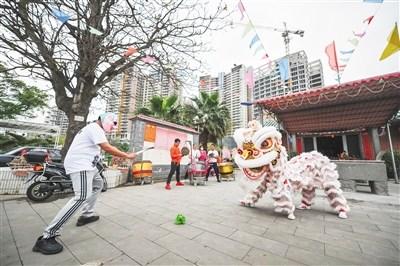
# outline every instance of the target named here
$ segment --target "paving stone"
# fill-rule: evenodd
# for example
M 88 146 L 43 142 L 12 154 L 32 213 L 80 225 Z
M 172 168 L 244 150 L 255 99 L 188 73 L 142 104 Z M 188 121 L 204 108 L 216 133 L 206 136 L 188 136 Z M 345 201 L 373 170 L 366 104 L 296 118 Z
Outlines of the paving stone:
M 286 244 L 290 246 L 295 246 L 306 250 L 313 251 L 319 253 L 324 253 L 324 243 L 306 238 L 305 237 L 295 236 L 293 235 L 280 232 L 276 232 L 269 230 L 262 236 L 268 239 L 274 240 L 284 244 Z
M 133 233 L 133 232 L 119 225 L 109 221 L 100 218 L 100 220 L 93 223 L 88 224 L 87 226 L 96 234 L 110 242 L 115 242 L 128 236 Z
M 138 222 L 133 224 L 132 224 L 130 228 L 131 235 L 135 235 L 143 237 L 148 239 L 152 241 L 169 234 L 170 232 L 167 230 L 158 226 L 141 221 Z
M 116 224 L 118 224 L 128 229 L 131 229 L 134 224 L 142 221 L 134 216 L 121 212 L 103 218 L 110 221 L 111 221 Z
M 262 226 L 255 225 L 243 222 L 234 221 L 230 220 L 227 220 L 221 223 L 221 225 L 222 225 L 246 232 L 251 233 L 257 235 L 261 235 L 266 232 L 267 228 Z
M 292 260 L 297 261 L 304 264 L 311 265 L 354 265 L 354 263 L 352 262 L 333 257 L 327 256 L 322 255 L 324 254 L 320 254 L 308 251 L 295 247 L 289 247 L 286 257 Z
M 27 246 L 32 247 L 36 241 L 39 236 L 43 233 L 44 226 L 36 225 L 31 225 L 27 224 L 25 227 L 21 227 L 13 228 L 13 235 L 15 239 L 16 245 L 18 248 L 22 248 Z
M 201 244 L 193 240 L 190 240 L 186 238 L 173 233 L 170 234 L 154 241 L 156 243 L 176 254 L 178 254 L 185 259 L 191 262 L 191 263 L 195 263 L 199 261 L 201 256 L 207 256 L 209 250 Z
M 286 258 L 281 256 L 276 255 L 264 250 L 261 250 L 256 248 L 252 248 L 248 253 L 243 260 L 243 261 L 248 263 L 252 265 L 304 265 L 300 263 Z
M 62 230 L 60 238 L 65 244 L 70 245 L 78 242 L 82 242 L 92 238 L 94 238 L 98 235 L 87 227 L 78 227 L 74 224 L 70 224 L 72 225 L 68 225 Z
M 162 224 L 161 227 L 167 230 L 183 236 L 187 238 L 192 239 L 197 236 L 203 233 L 205 231 L 193 226 L 192 226 L 188 224 L 182 225 L 177 225 L 173 223 L 169 222 L 168 223 Z
M 236 229 L 226 226 L 219 224 L 212 223 L 212 222 L 197 221 L 193 223 L 192 226 L 199 228 L 206 231 L 212 232 L 218 234 L 222 236 L 228 236 L 232 234 L 232 233 L 236 231 Z
M 393 228 L 393 226 L 377 225 L 378 229 L 384 232 L 388 232 L 394 234 L 400 235 L 400 220 L 398 226 L 394 226 Z
M 117 247 L 131 258 L 136 261 L 143 265 L 151 262 L 162 256 L 168 252 L 168 250 L 140 236 L 133 235 L 126 238 L 115 243 Z
M 126 255 L 121 255 L 117 257 L 104 262 L 103 263 L 102 265 L 107 266 L 114 266 L 131 265 L 140 265 L 139 263 L 133 260 L 129 257 Z
M 334 246 L 327 244 L 325 246 L 325 255 L 342 259 L 343 258 L 355 264 L 366 265 L 398 265 L 398 262 L 384 258 L 382 258 L 365 254 L 351 250 L 346 249 L 336 246 Z
M 111 207 L 110 207 L 106 205 L 101 203 L 97 203 L 96 206 L 96 213 L 100 215 L 101 216 L 107 216 L 114 215 L 120 212 L 118 209 Z
M 1 241 L 0 248 L 0 265 L 21 265 L 21 263 L 17 249 L 12 240 L 7 243 L 2 239 Z M 3 237 L 3 235 L 0 236 Z
M 14 239 L 12 234 L 10 226 L 9 227 L 8 223 L 6 224 L 1 226 L 0 229 L 0 237 L 1 235 L 0 242 L 0 247 L 5 244 L 9 244 L 14 243 Z
M 297 230 L 295 234 L 297 236 L 298 236 L 310 239 L 324 243 L 328 243 L 332 245 L 342 247 L 342 248 L 354 250 L 359 252 L 361 251 L 358 242 L 353 240 L 343 238 L 341 235 L 331 235 L 323 234 L 308 230 Z
M 393 249 L 393 245 L 391 241 L 387 239 L 371 235 L 358 233 L 353 233 L 339 230 L 331 228 L 326 228 L 326 233 L 330 235 L 340 236 L 346 239 L 349 239 L 359 241 L 357 242 L 372 243 L 382 245 Z
M 137 214 L 137 216 L 136 217 L 141 220 L 154 225 L 160 225 L 165 223 L 169 221 L 174 221 L 176 214 L 171 214 L 171 215 L 170 219 L 161 216 L 151 212 L 144 212 Z
M 166 254 L 150 263 L 149 265 L 194 265 L 194 264 L 177 255 L 170 252 Z
M 353 229 L 355 233 L 359 233 L 364 234 L 371 236 L 373 236 L 384 239 L 394 240 L 398 240 L 399 238 L 399 232 L 395 230 L 394 230 L 391 232 L 385 232 L 378 230 L 372 230 L 369 228 L 360 227 L 356 226 L 353 226 Z
M 297 225 L 295 224 L 286 223 L 282 223 L 278 221 L 274 223 L 270 225 L 269 224 L 268 230 L 278 232 L 282 232 L 290 234 L 294 234 L 295 233 L 297 229 Z
M 196 241 L 206 246 L 214 249 L 222 253 L 224 253 L 240 260 L 245 256 L 250 249 L 250 246 L 246 245 L 230 239 L 214 234 L 209 233 L 205 232 L 207 233 L 202 234 L 194 239 Z
M 391 260 L 400 261 L 400 255 L 399 251 L 395 248 L 389 248 L 385 246 L 382 246 L 376 243 L 371 244 L 371 243 L 360 242 L 360 245 L 362 252 L 371 255 L 378 257 L 385 258 Z
M 229 237 L 229 238 L 250 246 L 265 250 L 277 255 L 284 256 L 287 250 L 288 246 L 287 244 L 284 244 L 280 242 L 263 237 L 255 235 L 240 231 L 238 231 Z
M 248 264 L 242 261 L 233 258 L 227 255 L 222 254 L 210 249 L 209 251 L 208 249 L 208 254 L 205 256 L 201 256 L 199 261 L 195 264 L 198 265 L 248 265 Z
M 102 262 L 107 260 L 112 257 L 115 257 L 123 253 L 122 252 L 106 241 L 99 237 L 95 237 L 82 242 L 76 243 L 69 245 L 67 245 L 69 250 L 74 254 L 74 256 L 78 258 L 80 262 L 84 264 L 88 262 L 97 261 Z
M 78 265 L 80 265 L 79 264 L 70 252 L 69 250 L 64 247 L 64 250 L 60 253 L 49 256 L 46 256 L 40 253 L 31 251 L 34 244 L 33 242 L 32 245 L 28 246 L 24 246 L 26 247 L 20 249 L 21 258 L 23 265 L 36 265 L 40 266 L 45 265 L 67 265 L 63 263 L 69 261 L 71 261 L 75 262 L 71 264 Z

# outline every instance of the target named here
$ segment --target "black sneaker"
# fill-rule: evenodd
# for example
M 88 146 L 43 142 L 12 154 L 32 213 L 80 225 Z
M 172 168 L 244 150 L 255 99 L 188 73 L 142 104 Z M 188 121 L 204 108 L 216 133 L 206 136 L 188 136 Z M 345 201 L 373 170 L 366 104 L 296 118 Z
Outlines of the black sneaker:
M 33 252 L 39 252 L 43 254 L 48 255 L 60 253 L 63 249 L 63 246 L 59 243 L 56 241 L 55 237 L 47 238 L 49 239 L 44 239 L 43 236 L 40 236 L 37 240 L 33 248 L 32 249 Z
M 95 222 L 95 221 L 99 220 L 99 216 L 92 216 L 88 217 L 80 216 L 77 221 L 76 226 L 81 226 L 85 225 L 89 223 Z

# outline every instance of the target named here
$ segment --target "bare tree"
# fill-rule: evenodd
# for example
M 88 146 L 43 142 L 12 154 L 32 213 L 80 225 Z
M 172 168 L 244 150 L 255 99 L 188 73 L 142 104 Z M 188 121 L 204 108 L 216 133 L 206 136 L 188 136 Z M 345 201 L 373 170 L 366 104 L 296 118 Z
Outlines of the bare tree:
M 178 74 L 187 73 L 197 68 L 192 62 L 197 60 L 196 55 L 206 48 L 200 37 L 208 31 L 218 29 L 224 26 L 224 19 L 228 14 L 220 3 L 211 10 L 202 1 L 190 0 L 58 0 L 51 1 L 34 0 L 0 0 L 0 54 L 7 59 L 9 70 L 29 70 L 29 75 L 50 82 L 54 91 L 57 106 L 68 115 L 69 123 L 63 152 L 64 156 L 75 134 L 85 125 L 92 99 L 98 95 L 98 91 L 117 75 L 134 66 L 158 68 L 164 72 L 173 67 Z M 142 61 L 148 55 L 157 60 L 150 64 Z M 138 52 L 129 56 L 125 54 L 128 48 L 134 49 Z

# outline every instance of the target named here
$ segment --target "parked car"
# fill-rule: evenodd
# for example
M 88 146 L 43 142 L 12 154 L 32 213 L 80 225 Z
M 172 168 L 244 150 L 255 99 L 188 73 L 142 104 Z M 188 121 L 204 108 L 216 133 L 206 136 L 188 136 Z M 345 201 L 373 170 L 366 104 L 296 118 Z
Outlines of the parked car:
M 25 146 L 23 147 L 19 147 L 12 150 L 3 154 L 0 154 L 0 167 L 5 167 L 9 166 L 9 164 L 15 157 L 20 156 L 24 156 L 26 160 L 30 163 L 40 163 L 49 160 L 55 162 L 61 162 L 61 151 L 58 149 L 39 147 L 29 147 Z

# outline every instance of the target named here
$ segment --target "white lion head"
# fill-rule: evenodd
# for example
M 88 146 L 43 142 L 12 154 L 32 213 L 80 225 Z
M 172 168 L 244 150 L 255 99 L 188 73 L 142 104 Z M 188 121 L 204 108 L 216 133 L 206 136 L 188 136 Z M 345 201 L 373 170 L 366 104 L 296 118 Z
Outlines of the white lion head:
M 262 128 L 259 122 L 251 121 L 248 128 L 240 128 L 234 132 L 234 138 L 238 146 L 236 155 L 234 159 L 237 164 L 242 170 L 249 180 L 256 180 L 260 178 L 264 178 L 270 169 L 272 167 L 278 162 L 282 148 L 281 133 L 277 131 L 275 127 L 266 127 Z

